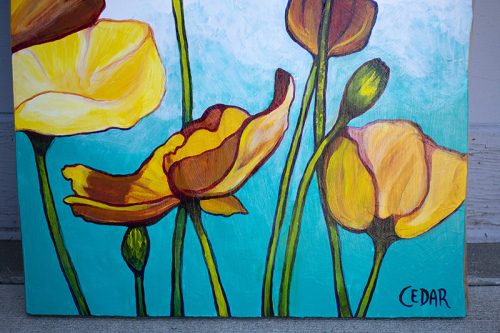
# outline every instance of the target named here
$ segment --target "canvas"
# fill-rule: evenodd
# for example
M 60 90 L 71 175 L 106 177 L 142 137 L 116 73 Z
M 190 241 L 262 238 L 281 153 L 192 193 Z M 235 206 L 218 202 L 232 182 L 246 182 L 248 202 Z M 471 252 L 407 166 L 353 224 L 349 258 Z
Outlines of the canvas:
M 57 1 L 12 0 L 11 18 L 17 167 L 24 258 L 27 313 L 42 315 L 300 317 L 465 317 L 467 306 L 465 211 L 468 113 L 468 54 L 472 12 L 470 0 L 291 0 L 261 1 L 239 0 L 127 0 Z

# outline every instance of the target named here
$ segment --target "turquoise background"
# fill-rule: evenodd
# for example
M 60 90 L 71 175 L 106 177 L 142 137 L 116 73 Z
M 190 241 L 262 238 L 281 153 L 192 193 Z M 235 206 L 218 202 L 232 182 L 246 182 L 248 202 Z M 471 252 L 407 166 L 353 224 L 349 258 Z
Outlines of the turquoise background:
M 278 186 L 298 114 L 301 98 L 311 63 L 311 56 L 291 40 L 286 32 L 284 22 L 285 1 L 257 2 L 248 0 L 192 1 L 184 1 L 194 88 L 194 116 L 199 117 L 207 107 L 219 103 L 239 106 L 254 114 L 265 109 L 272 100 L 275 68 L 282 68 L 293 74 L 296 85 L 296 98 L 290 113 L 290 128 L 274 155 L 236 194 L 251 214 L 224 218 L 203 214 L 202 219 L 213 248 L 233 317 L 260 316 L 262 284 L 266 254 L 275 210 Z M 387 1 L 379 1 L 379 14 L 369 44 L 363 51 L 349 56 L 330 59 L 328 79 L 327 129 L 333 125 L 344 86 L 351 74 L 363 63 L 374 58 L 381 58 L 392 69 L 388 87 L 373 109 L 352 122 L 351 126 L 361 126 L 373 120 L 405 118 L 416 122 L 440 145 L 463 152 L 467 151 L 467 79 L 469 36 L 472 13 L 470 2 L 465 0 L 421 1 Z M 61 169 L 66 165 L 78 163 L 114 174 L 133 173 L 153 150 L 180 128 L 181 88 L 178 52 L 170 1 L 113 1 L 109 0 L 101 18 L 136 19 L 148 22 L 153 28 L 157 45 L 167 71 L 167 93 L 159 109 L 129 130 L 112 130 L 95 134 L 56 138 L 46 156 L 49 176 L 65 242 L 71 256 L 92 314 L 135 316 L 134 276 L 121 257 L 120 248 L 126 227 L 95 225 L 74 217 L 70 208 L 61 201 L 72 193 L 70 183 L 61 176 Z M 377 286 L 367 315 L 371 317 L 422 316 L 465 316 L 463 273 L 465 210 L 463 206 L 443 223 L 420 237 L 396 242 L 389 249 L 383 262 Z M 44 216 L 31 144 L 24 133 L 16 133 L 19 196 L 26 280 L 27 312 L 34 314 L 78 314 L 60 269 Z M 291 315 L 303 317 L 318 316 L 336 316 L 331 255 L 317 188 L 313 184 L 307 198 L 291 289 Z M 151 250 L 144 280 L 148 315 L 164 315 L 170 314 L 171 270 L 171 247 L 175 211 L 148 229 L 151 241 Z M 188 223 L 184 250 L 183 281 L 185 313 L 190 316 L 216 316 L 207 270 L 192 223 Z M 373 260 L 373 244 L 368 236 L 341 230 L 342 260 L 350 302 L 354 312 L 362 295 Z M 312 117 L 309 117 L 293 179 L 287 218 L 278 249 L 274 283 L 274 295 L 277 302 L 288 223 L 299 180 L 312 150 Z M 449 307 L 419 306 L 403 307 L 398 300 L 400 291 L 407 286 L 417 289 L 446 289 Z

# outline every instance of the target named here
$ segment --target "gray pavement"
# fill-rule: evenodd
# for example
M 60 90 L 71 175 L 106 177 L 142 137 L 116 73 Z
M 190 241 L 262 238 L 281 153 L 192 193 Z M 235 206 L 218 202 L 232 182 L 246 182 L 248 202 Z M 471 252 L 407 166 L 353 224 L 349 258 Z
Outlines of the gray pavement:
M 218 332 L 222 331 L 239 332 L 393 332 L 401 331 L 416 332 L 500 332 L 500 323 L 497 318 L 500 311 L 500 286 L 478 286 L 469 288 L 470 302 L 468 315 L 464 318 L 446 319 L 328 319 L 264 318 L 164 318 L 89 317 L 35 316 L 27 315 L 24 310 L 24 285 L 0 285 L 0 318 L 3 322 L 0 326 L 0 331 L 9 332 L 75 332 L 82 331 L 105 332 L 109 331 L 132 332 Z
M 24 281 L 23 274 L 21 245 L 19 241 L 0 241 L 0 332 L 57 332 L 90 331 L 101 332 L 105 331 L 176 332 L 217 332 L 221 331 L 240 332 L 303 332 L 307 331 L 322 332 L 392 332 L 396 331 L 415 332 L 500 332 L 499 316 L 500 312 L 500 243 L 490 243 L 468 244 L 469 311 L 466 318 L 440 319 L 419 318 L 415 319 L 339 319 L 259 318 L 232 318 L 228 319 L 216 318 L 149 318 L 95 317 L 86 318 L 71 316 L 32 316 L 25 313 Z

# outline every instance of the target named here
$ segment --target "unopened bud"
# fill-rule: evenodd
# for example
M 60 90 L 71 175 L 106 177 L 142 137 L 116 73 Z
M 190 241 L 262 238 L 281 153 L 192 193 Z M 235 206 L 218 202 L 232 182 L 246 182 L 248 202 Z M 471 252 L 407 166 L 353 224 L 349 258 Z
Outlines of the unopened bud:
M 134 273 L 138 273 L 142 271 L 146 264 L 148 258 L 150 246 L 149 238 L 146 227 L 130 227 L 126 232 L 123 239 L 122 246 L 122 255 L 125 261 L 129 267 Z
M 378 58 L 367 62 L 358 68 L 348 81 L 345 88 L 340 109 L 339 114 L 346 117 L 350 120 L 361 115 L 374 106 L 374 105 L 386 88 L 389 77 L 390 69 L 384 62 Z

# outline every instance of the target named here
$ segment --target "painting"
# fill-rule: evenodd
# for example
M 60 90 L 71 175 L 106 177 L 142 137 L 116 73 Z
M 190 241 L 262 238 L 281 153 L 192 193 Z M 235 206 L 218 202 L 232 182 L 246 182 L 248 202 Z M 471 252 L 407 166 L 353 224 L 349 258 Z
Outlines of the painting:
M 462 317 L 467 311 L 465 208 L 467 169 L 468 98 L 468 58 L 472 11 L 470 0 L 292 0 L 262 1 L 238 0 L 40 0 L 11 0 L 11 30 L 18 187 L 22 229 L 27 313 L 38 315 L 253 317 Z

